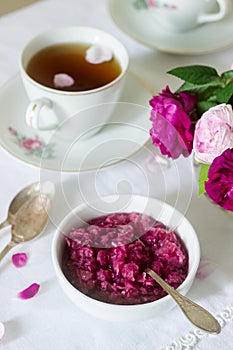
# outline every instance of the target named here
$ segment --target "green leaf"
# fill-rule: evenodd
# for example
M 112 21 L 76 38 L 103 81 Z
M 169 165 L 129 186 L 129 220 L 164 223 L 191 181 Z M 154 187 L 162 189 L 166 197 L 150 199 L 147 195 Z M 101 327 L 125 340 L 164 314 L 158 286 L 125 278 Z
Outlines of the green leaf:
M 148 6 L 145 0 L 135 0 L 133 3 L 133 5 L 135 8 L 140 10 L 141 9 L 147 9 L 148 7 Z
M 216 96 L 217 101 L 220 103 L 227 103 L 229 101 L 233 94 L 233 81 L 230 83 L 224 88 L 218 91 L 217 95 Z
M 176 93 L 183 92 L 197 93 L 199 94 L 208 89 L 209 85 L 196 85 L 188 82 L 184 82 L 176 91 Z
M 208 110 L 209 110 L 209 108 L 216 106 L 216 103 L 215 102 L 207 101 L 201 101 L 197 103 L 198 114 L 201 115 Z
M 230 83 L 233 78 L 233 70 L 231 70 L 224 72 L 221 76 L 221 77 L 225 84 L 226 84 Z
M 210 86 L 206 88 L 203 87 L 198 93 L 199 99 L 199 101 L 209 101 L 216 102 L 216 95 L 221 88 L 214 86 Z
M 222 85 L 221 79 L 218 74 L 216 70 L 212 67 L 205 66 L 201 65 L 190 65 L 192 66 L 188 66 L 175 68 L 167 72 L 167 73 L 175 76 L 185 81 L 195 85 L 201 85 L 205 84 L 210 85 L 216 84 L 218 85 Z
M 199 86 L 197 87 L 196 85 L 186 82 L 182 84 L 176 91 L 176 93 L 183 92 L 197 92 L 199 88 Z
M 189 83 L 185 82 L 185 83 L 181 85 L 181 86 L 176 92 L 176 93 L 183 92 L 197 93 L 199 97 L 199 100 L 207 100 L 210 98 L 216 98 L 216 93 L 223 87 L 208 85 L 210 84 L 197 85 L 199 86 Z
M 228 104 L 230 104 L 232 107 L 233 105 L 233 96 L 229 99 Z
M 199 190 L 198 194 L 199 196 L 203 194 L 204 192 L 205 194 L 205 187 L 204 185 L 205 183 L 208 179 L 208 173 L 210 166 L 209 164 L 204 164 L 202 163 L 200 168 L 199 179 L 198 184 L 199 182 Z

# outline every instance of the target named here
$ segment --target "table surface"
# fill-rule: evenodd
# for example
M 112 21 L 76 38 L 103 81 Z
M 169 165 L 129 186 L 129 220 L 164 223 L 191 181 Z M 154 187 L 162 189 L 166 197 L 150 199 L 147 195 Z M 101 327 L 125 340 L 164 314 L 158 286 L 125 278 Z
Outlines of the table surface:
M 0 7 L 0 15 L 1 15 L 12 12 L 19 9 L 29 5 L 40 0 L 9 0 L 6 2 L 1 2 Z
M 0 201 L 0 219 L 4 220 L 11 199 L 20 189 L 30 183 L 46 179 L 54 182 L 56 190 L 50 222 L 43 235 L 32 243 L 14 248 L 14 252 L 26 252 L 29 258 L 26 267 L 19 269 L 15 268 L 11 262 L 11 254 L 5 257 L 0 266 L 0 320 L 5 326 L 5 334 L 0 344 L 2 350 L 48 350 L 52 349 L 111 350 L 121 350 L 200 349 L 204 350 L 233 349 L 231 332 L 233 316 L 233 275 L 232 252 L 233 248 L 232 217 L 214 205 L 205 197 L 198 198 L 196 180 L 191 158 L 177 161 L 158 169 L 152 148 L 148 150 L 143 150 L 135 155 L 133 161 L 128 160 L 97 172 L 71 173 L 60 173 L 32 167 L 21 162 L 0 148 Z M 176 307 L 168 313 L 150 320 L 134 323 L 114 323 L 97 320 L 75 307 L 66 297 L 57 282 L 51 260 L 51 244 L 54 232 L 59 222 L 70 209 L 85 200 L 90 200 L 102 195 L 115 193 L 116 189 L 120 192 L 132 191 L 137 194 L 145 195 L 149 192 L 151 196 L 164 199 L 164 186 L 166 190 L 166 201 L 176 206 L 180 211 L 184 212 L 195 228 L 200 241 L 202 258 L 199 272 L 188 294 L 189 297 L 199 303 L 217 316 L 222 326 L 222 333 L 216 336 L 204 334 L 193 327 L 183 316 L 180 310 Z M 121 31 L 113 22 L 108 12 L 106 0 L 74 0 L 48 0 L 41 1 L 1 17 L 0 18 L 0 86 L 4 89 L 3 85 L 18 72 L 18 60 L 22 47 L 35 35 L 52 27 L 70 25 L 89 25 L 105 30 L 114 35 L 127 47 L 131 60 L 130 69 L 143 79 L 156 95 L 167 83 L 174 89 L 178 80 L 166 75 L 166 71 L 178 65 L 195 64 L 204 64 L 214 66 L 219 72 L 229 69 L 233 61 L 233 47 L 217 52 L 201 55 L 175 55 L 157 51 L 136 42 Z M 17 298 L 17 293 L 33 282 L 40 283 L 41 289 L 35 298 L 24 301 Z M 0 249 L 10 240 L 10 227 L 2 229 L 0 236 Z M 141 172 L 133 171 L 140 165 Z

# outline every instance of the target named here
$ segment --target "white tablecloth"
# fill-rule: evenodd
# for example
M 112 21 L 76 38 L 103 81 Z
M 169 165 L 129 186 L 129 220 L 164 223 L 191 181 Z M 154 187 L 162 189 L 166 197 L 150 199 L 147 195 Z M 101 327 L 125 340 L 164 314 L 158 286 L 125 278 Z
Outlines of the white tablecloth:
M 147 159 L 143 159 L 144 151 L 136 155 L 133 162 L 127 161 L 101 171 L 97 174 L 93 172 L 77 174 L 60 174 L 31 167 L 27 165 L 0 149 L 0 219 L 5 219 L 10 199 L 23 187 L 42 178 L 55 181 L 56 191 L 50 223 L 43 235 L 32 243 L 15 248 L 14 252 L 27 252 L 29 259 L 25 268 L 16 269 L 11 262 L 11 253 L 0 264 L 0 320 L 5 326 L 5 334 L 0 343 L 1 349 L 6 350 L 60 350 L 64 349 L 75 350 L 121 350 L 198 349 L 206 350 L 233 349 L 232 340 L 233 300 L 233 244 L 232 217 L 213 205 L 204 197 L 198 198 L 195 178 L 192 174 L 192 159 L 180 159 L 163 172 L 162 176 L 166 184 L 166 201 L 175 205 L 180 210 L 185 212 L 197 231 L 202 251 L 202 263 L 200 272 L 188 294 L 190 298 L 201 304 L 217 316 L 223 327 L 220 335 L 211 336 L 196 330 L 184 317 L 177 307 L 165 315 L 144 322 L 119 324 L 97 320 L 75 307 L 66 297 L 57 282 L 52 264 L 50 249 L 55 227 L 71 207 L 81 203 L 84 195 L 87 200 L 92 199 L 94 187 L 96 195 L 110 194 L 116 191 L 123 192 L 131 191 L 143 195 L 149 189 L 152 196 L 164 199 L 164 193 L 160 187 L 161 175 Z M 117 28 L 108 14 L 106 0 L 45 0 L 0 18 L 0 87 L 18 72 L 18 61 L 20 52 L 25 43 L 35 35 L 54 26 L 73 25 L 86 25 L 95 26 L 113 34 L 127 46 L 131 61 L 131 70 L 135 71 L 157 93 L 168 83 L 173 85 L 178 82 L 164 73 L 177 65 L 194 64 L 205 64 L 215 66 L 220 72 L 229 69 L 233 60 L 233 47 L 220 52 L 197 56 L 182 56 L 162 53 L 143 46 L 127 36 Z M 42 286 L 36 298 L 24 301 L 17 298 L 17 292 L 35 281 Z M 10 240 L 10 229 L 6 228 L 0 232 L 0 250 Z M 134 164 L 142 164 L 143 169 L 142 173 L 134 171 Z M 147 174 L 146 183 L 142 174 Z

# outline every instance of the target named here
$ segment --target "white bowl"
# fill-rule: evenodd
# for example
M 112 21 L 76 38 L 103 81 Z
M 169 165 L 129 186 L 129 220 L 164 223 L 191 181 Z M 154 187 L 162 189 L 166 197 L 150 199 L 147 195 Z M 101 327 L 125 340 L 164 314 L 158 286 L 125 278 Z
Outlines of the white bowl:
M 71 284 L 64 275 L 61 266 L 62 255 L 65 244 L 64 235 L 68 234 L 73 227 L 80 227 L 85 222 L 95 217 L 110 213 L 121 212 L 137 212 L 146 214 L 162 222 L 166 225 L 176 230 L 179 235 L 185 244 L 189 255 L 189 269 L 188 274 L 183 283 L 179 286 L 178 291 L 185 295 L 188 291 L 192 284 L 199 265 L 200 257 L 200 248 L 198 239 L 194 229 L 188 220 L 181 213 L 171 206 L 156 199 L 135 195 L 122 195 L 118 196 L 113 196 L 103 197 L 94 203 L 82 204 L 69 213 L 61 222 L 55 233 L 52 245 L 52 257 L 53 263 L 58 280 L 67 297 L 71 299 L 78 307 L 92 315 L 99 318 L 112 321 L 134 321 L 152 318 L 169 310 L 176 305 L 172 298 L 168 295 L 158 300 L 144 304 L 130 305 L 119 305 L 102 302 L 94 299 L 82 293 Z

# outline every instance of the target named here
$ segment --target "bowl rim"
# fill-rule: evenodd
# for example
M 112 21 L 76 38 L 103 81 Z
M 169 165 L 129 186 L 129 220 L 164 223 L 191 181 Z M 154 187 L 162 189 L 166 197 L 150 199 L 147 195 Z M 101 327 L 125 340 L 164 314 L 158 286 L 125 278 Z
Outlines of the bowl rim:
M 98 203 L 100 199 L 98 199 L 87 203 L 82 203 L 75 207 L 67 214 L 63 218 L 57 227 L 52 242 L 51 250 L 53 267 L 60 283 L 62 281 L 69 290 L 76 293 L 84 300 L 94 304 L 103 305 L 107 308 L 118 310 L 130 310 L 135 309 L 142 310 L 151 308 L 154 305 L 158 306 L 173 298 L 169 295 L 167 295 L 154 301 L 140 304 L 113 304 L 101 301 L 88 296 L 73 286 L 65 276 L 60 265 L 57 253 L 57 245 L 62 237 L 64 237 L 63 230 L 72 217 L 76 214 L 96 203 Z M 161 205 L 165 207 L 165 209 L 173 210 L 175 214 L 182 219 L 181 223 L 188 225 L 192 242 L 194 254 L 194 260 L 192 266 L 189 266 L 188 275 L 182 283 L 177 289 L 177 291 L 182 293 L 182 290 L 187 289 L 184 294 L 187 293 L 192 284 L 200 262 L 200 244 L 195 230 L 193 226 L 184 214 L 171 205 L 156 198 L 147 196 L 130 194 L 131 195 L 123 194 L 118 195 L 106 195 L 101 197 L 101 200 L 108 200 L 120 197 L 125 197 L 143 200 L 148 200 L 152 201 L 154 205 Z M 176 232 L 179 234 L 178 230 L 179 226 L 178 224 Z M 109 211 L 109 213 L 114 213 L 114 211 Z M 189 255 L 189 249 L 186 247 L 188 251 Z

